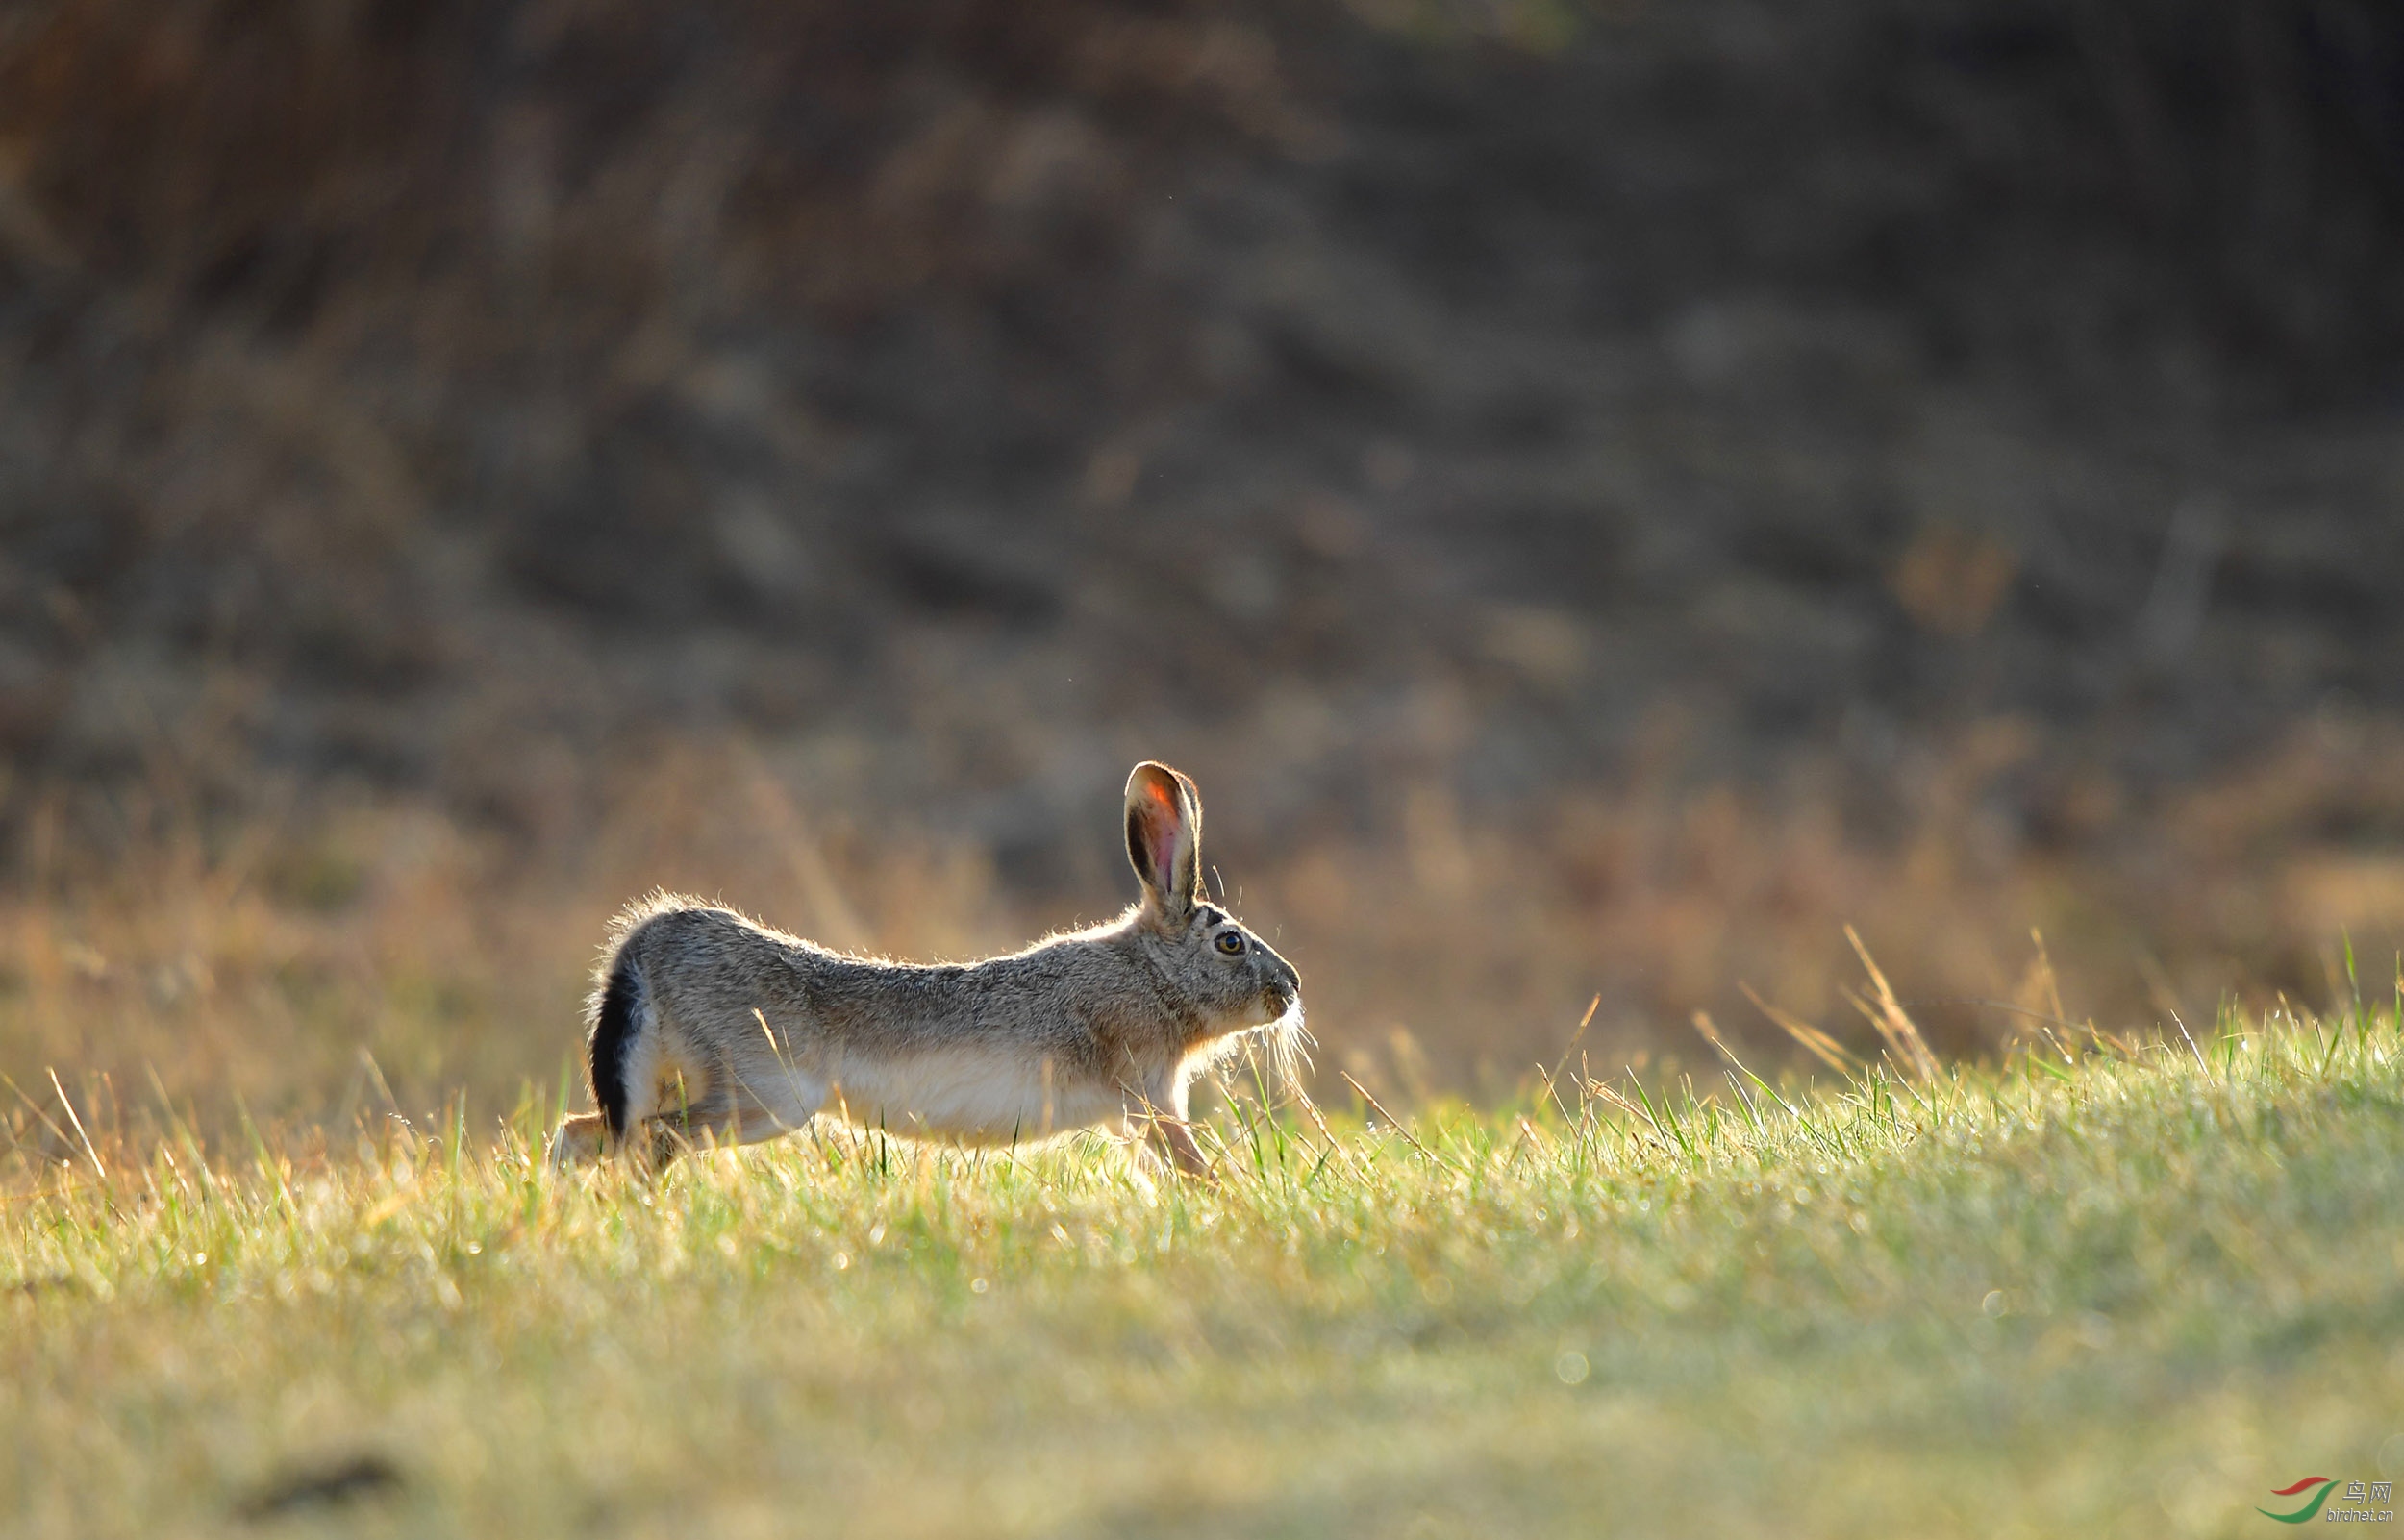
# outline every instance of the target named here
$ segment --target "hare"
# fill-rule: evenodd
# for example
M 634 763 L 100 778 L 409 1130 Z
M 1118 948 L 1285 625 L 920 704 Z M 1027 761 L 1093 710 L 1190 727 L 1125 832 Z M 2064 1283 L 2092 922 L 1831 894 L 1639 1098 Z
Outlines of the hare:
M 1189 1081 L 1216 1056 L 1254 1036 L 1287 1078 L 1307 1042 L 1297 971 L 1257 935 L 1207 900 L 1198 877 L 1202 807 L 1192 781 L 1150 760 L 1135 766 L 1124 794 L 1127 852 L 1142 886 L 1141 900 L 1111 924 L 1048 938 L 1019 952 L 968 964 L 914 964 L 842 955 L 692 900 L 659 893 L 619 916 L 588 1009 L 588 1071 L 596 1111 L 566 1118 L 553 1145 L 557 1163 L 624 1147 L 655 1161 L 705 1137 L 735 1145 L 783 1135 L 828 1108 L 860 1125 L 970 1143 L 1026 1142 L 1121 1117 L 1130 1134 L 1154 1134 L 1185 1173 L 1207 1177 L 1209 1166 L 1188 1122 Z

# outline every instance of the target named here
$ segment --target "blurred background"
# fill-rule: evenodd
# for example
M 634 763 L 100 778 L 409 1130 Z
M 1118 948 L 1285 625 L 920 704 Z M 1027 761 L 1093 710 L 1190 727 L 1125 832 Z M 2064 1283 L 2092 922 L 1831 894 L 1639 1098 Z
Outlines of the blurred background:
M 1227 895 L 1300 966 L 1328 1064 L 1399 1096 L 1501 1094 L 1585 1031 L 1596 1068 L 1698 1050 L 1695 1009 L 1765 1061 L 1790 1052 L 1752 996 L 1867 1050 L 1851 924 L 1941 1051 L 1992 1055 L 2053 1014 L 2126 1030 L 2348 991 L 2392 988 L 2404 889 L 2404 12 L 2368 0 L 17 0 L 0 9 L 0 1068 L 30 1093 L 52 1066 L 91 1098 L 324 1118 L 391 1093 L 413 1110 L 463 1086 L 488 1106 L 561 1073 L 607 916 L 653 883 L 691 889 L 837 945 L 961 956 L 1112 913 L 1134 893 L 1115 827 L 1129 763 L 1163 757 L 1199 779 Z

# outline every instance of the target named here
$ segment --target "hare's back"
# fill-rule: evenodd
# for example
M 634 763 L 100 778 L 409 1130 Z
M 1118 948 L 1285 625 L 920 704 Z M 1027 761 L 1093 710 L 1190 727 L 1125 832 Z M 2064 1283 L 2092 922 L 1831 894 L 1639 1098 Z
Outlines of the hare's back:
M 716 1009 L 748 1014 L 752 1009 L 799 1004 L 808 992 L 808 976 L 815 950 L 797 938 L 767 930 L 730 910 L 695 905 L 656 909 L 630 929 L 617 951 L 614 968 L 633 967 L 653 998 L 680 1014 Z

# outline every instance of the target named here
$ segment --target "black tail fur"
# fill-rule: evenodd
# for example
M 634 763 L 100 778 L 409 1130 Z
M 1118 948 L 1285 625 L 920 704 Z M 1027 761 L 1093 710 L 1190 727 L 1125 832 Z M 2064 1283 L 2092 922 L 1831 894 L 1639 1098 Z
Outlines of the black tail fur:
M 635 1033 L 638 986 L 629 964 L 622 957 L 614 967 L 602 994 L 589 1043 L 589 1056 L 593 1093 L 613 1142 L 624 1138 L 629 1096 L 626 1081 L 626 1062 Z

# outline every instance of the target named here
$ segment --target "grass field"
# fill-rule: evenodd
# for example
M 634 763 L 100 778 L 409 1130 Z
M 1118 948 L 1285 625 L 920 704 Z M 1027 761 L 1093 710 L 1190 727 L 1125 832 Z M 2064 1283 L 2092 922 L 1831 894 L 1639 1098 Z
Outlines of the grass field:
M 385 1123 L 348 1147 L 87 1149 L 0 1207 L 0 1516 L 18 1534 L 1304 1535 L 2234 1535 L 2288 1532 L 2256 1511 L 2297 1479 L 2371 1483 L 2404 1472 L 2404 1051 L 2393 1017 L 2357 1011 L 2341 1022 L 2225 1023 L 2194 1043 L 2038 1052 L 1913 1083 L 1876 1070 L 1847 1082 L 1599 1087 L 1575 1076 L 1520 1111 L 1428 1110 L 1408 1129 L 1224 1110 L 1225 1180 L 1214 1190 L 1158 1180 L 1097 1141 L 982 1158 L 843 1132 L 684 1161 L 651 1184 L 610 1171 L 555 1180 L 529 1152 L 544 1110 L 531 1101 L 500 1137 Z

